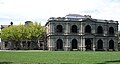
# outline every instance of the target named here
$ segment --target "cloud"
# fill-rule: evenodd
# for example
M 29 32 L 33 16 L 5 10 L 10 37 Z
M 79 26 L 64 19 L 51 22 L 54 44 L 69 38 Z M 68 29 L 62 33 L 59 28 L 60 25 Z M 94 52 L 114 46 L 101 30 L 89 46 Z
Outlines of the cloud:
M 21 22 L 23 23 L 28 20 L 36 21 L 40 22 L 44 25 L 48 18 L 51 17 L 55 17 L 64 16 L 70 13 L 80 14 L 85 15 L 90 15 L 94 18 L 105 19 L 109 19 L 118 20 L 119 22 L 120 18 L 119 20 L 120 8 L 119 9 L 120 5 L 120 0 L 0 0 L 0 2 L 4 3 L 5 4 L 0 4 L 0 17 L 4 18 L 8 18 L 13 20 L 16 24 Z M 1 24 L 1 20 L 0 22 Z

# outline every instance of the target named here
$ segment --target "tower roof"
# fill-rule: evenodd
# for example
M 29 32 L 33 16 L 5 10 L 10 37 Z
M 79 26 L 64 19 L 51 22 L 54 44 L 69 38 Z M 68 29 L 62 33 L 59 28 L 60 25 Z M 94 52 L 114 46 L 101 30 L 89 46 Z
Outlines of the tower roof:
M 68 18 L 86 18 L 86 17 L 79 14 L 69 14 L 64 17 Z

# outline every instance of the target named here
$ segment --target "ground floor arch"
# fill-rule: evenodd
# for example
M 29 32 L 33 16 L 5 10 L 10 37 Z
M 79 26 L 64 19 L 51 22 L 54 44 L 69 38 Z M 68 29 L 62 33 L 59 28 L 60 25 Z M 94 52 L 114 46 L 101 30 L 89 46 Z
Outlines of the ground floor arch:
M 72 42 L 71 47 L 72 45 L 72 51 L 74 49 L 78 49 L 78 43 L 76 39 L 73 39 Z
M 92 44 L 91 39 L 85 39 L 85 46 L 86 50 L 92 50 Z
M 113 49 L 114 51 L 114 42 L 115 41 L 111 40 L 109 42 L 109 49 Z
M 63 41 L 60 39 L 58 39 L 56 44 L 57 50 L 63 50 Z
M 103 48 L 103 42 L 100 38 L 97 42 L 97 48 L 98 50 L 102 50 Z

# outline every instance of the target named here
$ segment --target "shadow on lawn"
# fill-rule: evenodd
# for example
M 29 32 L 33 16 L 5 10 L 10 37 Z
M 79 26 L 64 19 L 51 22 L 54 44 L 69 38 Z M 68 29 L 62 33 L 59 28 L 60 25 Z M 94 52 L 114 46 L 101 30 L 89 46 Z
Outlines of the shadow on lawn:
M 106 61 L 102 63 L 95 63 L 98 64 L 105 64 L 114 63 L 118 62 L 116 63 L 120 63 L 120 60 L 115 60 L 113 61 Z
M 0 62 L 0 64 L 12 64 L 14 62 Z

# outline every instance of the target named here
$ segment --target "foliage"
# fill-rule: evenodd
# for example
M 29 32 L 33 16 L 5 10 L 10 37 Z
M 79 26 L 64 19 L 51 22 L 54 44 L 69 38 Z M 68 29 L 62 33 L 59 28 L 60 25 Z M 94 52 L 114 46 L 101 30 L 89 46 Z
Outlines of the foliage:
M 75 52 L 77 51 L 73 52 L 75 51 L 61 52 L 59 51 L 55 52 L 51 52 L 47 51 L 46 53 L 46 51 L 42 52 L 22 52 L 18 51 L 20 52 L 1 52 L 0 55 L 0 63 L 5 62 L 11 62 L 13 64 L 119 64 L 120 62 L 120 52 L 87 52 L 89 51 L 85 52 L 80 52 L 82 51 Z
M 36 21 L 36 23 L 33 23 L 29 25 L 20 25 L 16 26 L 12 25 L 10 27 L 2 29 L 1 33 L 1 37 L 3 41 L 14 41 L 27 40 L 42 40 L 42 42 L 45 36 L 45 27 L 41 26 L 40 22 L 39 25 Z

